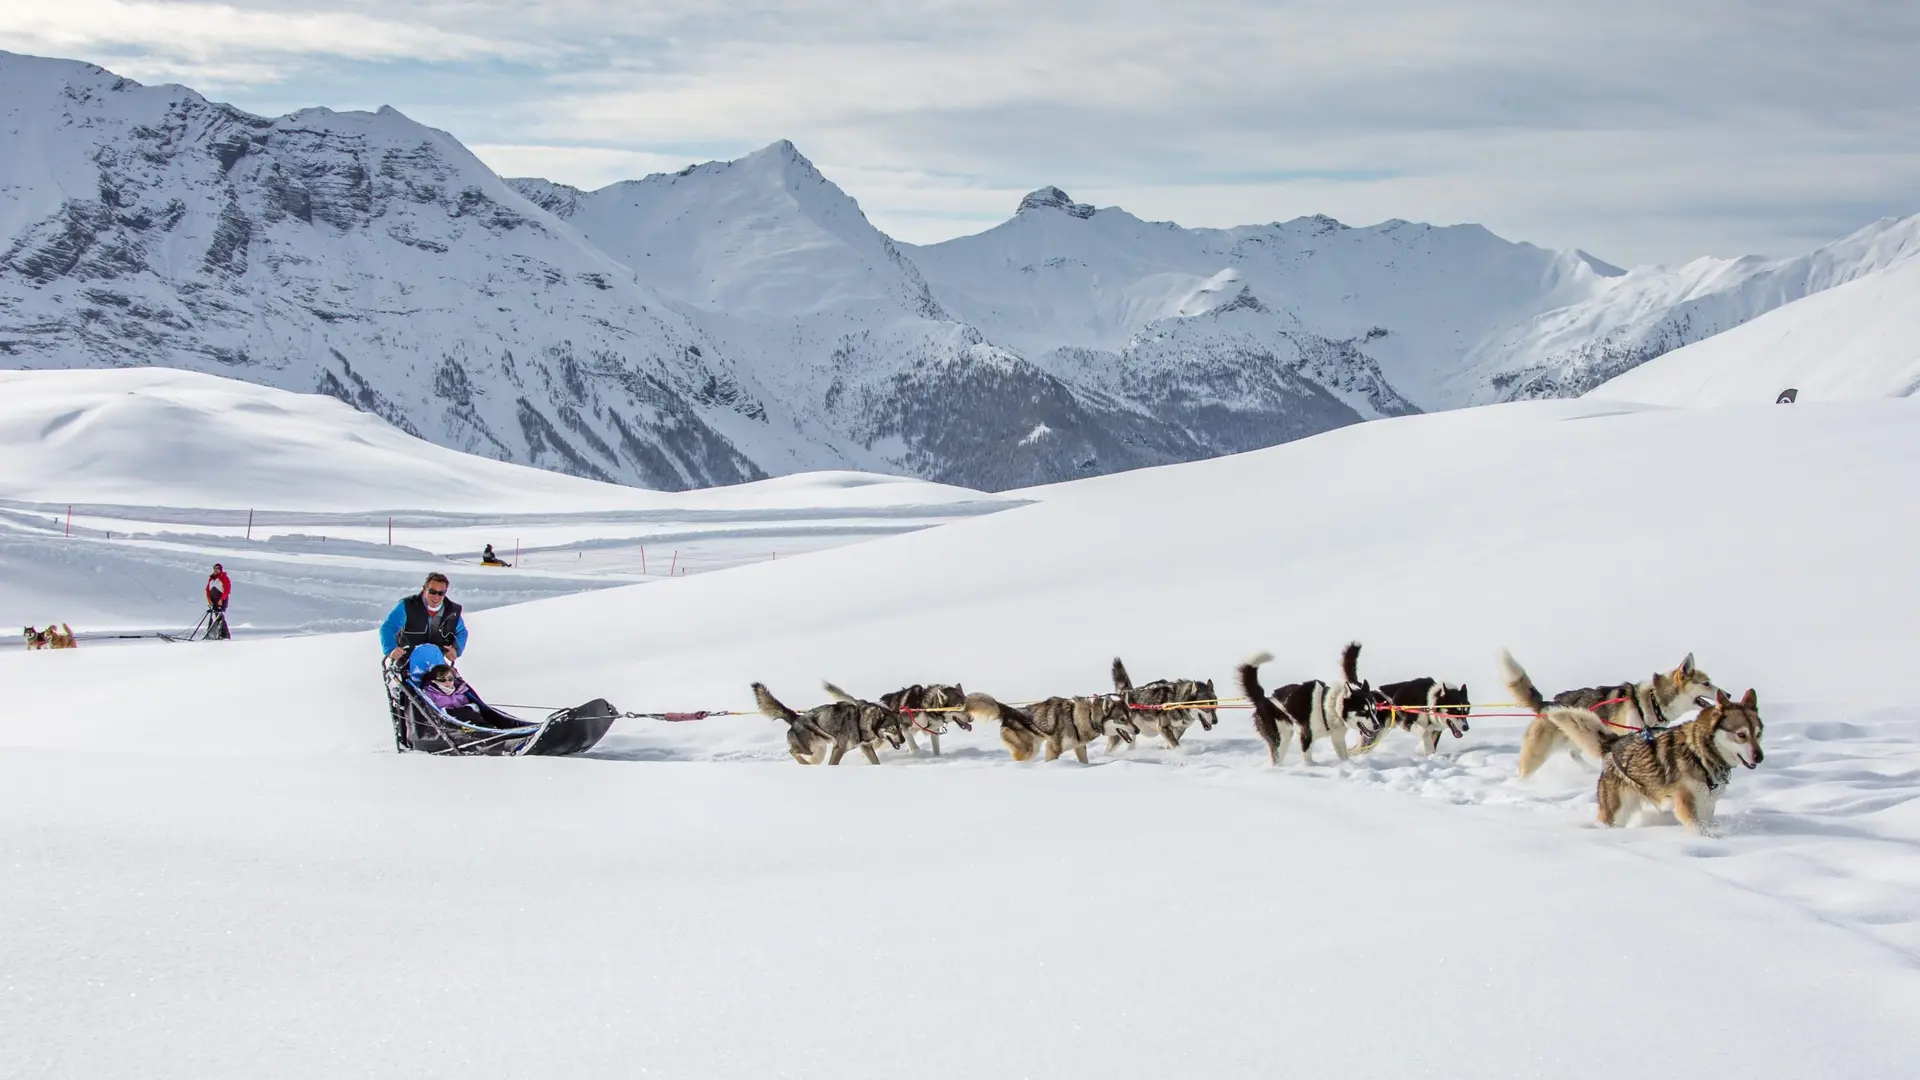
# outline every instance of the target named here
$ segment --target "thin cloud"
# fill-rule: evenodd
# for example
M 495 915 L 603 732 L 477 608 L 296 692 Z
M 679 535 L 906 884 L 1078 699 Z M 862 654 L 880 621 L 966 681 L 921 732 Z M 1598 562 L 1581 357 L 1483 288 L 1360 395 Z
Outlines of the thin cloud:
M 533 51 L 528 45 L 445 30 L 429 24 L 360 13 L 252 9 L 224 4 L 162 2 L 158 0 L 14 0 L 0 10 L 0 39 L 15 49 L 63 55 L 129 55 L 147 70 L 198 78 L 210 83 L 256 85 L 286 78 L 285 70 L 256 58 L 262 55 L 443 62 L 526 55 Z
M 738 0 L 508 2 L 504 0 L 347 0 L 320 17 L 287 0 L 174 3 L 157 0 L 15 0 L 0 16 L 0 46 L 71 54 L 196 83 L 280 82 L 256 95 L 284 104 L 309 83 L 339 88 L 316 74 L 355 65 L 353 88 L 461 136 L 504 171 L 543 174 L 584 186 L 792 139 L 858 200 L 875 223 L 911 241 L 935 240 L 1008 213 L 1020 192 L 1048 183 L 1152 217 L 1210 226 L 1323 212 L 1362 222 L 1389 217 L 1482 222 L 1517 239 L 1589 248 L 1614 261 L 1674 260 L 1705 251 L 1789 251 L 1822 222 L 1920 208 L 1920 6 L 1872 0 L 1815 5 L 1757 0 L 1618 0 L 1606 5 L 1550 5 L 1531 0 L 1200 0 L 1170 8 L 1160 0 Z M 485 84 L 483 100 L 454 100 L 437 86 Z

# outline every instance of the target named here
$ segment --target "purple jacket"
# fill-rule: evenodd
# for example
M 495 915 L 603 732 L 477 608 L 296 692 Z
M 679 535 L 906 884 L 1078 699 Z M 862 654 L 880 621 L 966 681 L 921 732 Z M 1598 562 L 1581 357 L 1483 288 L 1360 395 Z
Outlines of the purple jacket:
M 451 694 L 443 691 L 431 682 L 422 684 L 421 689 L 428 700 L 443 710 L 462 705 L 479 705 L 479 700 L 468 685 L 463 682 L 456 683 L 456 688 Z

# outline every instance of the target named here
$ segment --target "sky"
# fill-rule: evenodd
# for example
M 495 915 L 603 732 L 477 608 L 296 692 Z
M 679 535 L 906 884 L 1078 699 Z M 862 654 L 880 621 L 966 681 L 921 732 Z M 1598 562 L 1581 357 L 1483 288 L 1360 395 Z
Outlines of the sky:
M 504 176 L 536 175 L 585 187 L 743 154 L 786 137 L 893 237 L 920 244 L 979 231 L 1007 218 L 1027 190 L 1055 184 L 1079 200 L 1191 226 L 1226 226 L 1325 213 L 1355 225 L 1397 218 L 1447 224 L 1477 221 L 1512 239 L 1588 251 L 1614 264 L 1675 263 L 1703 255 L 1796 254 L 1875 220 L 1920 212 L 1920 11 L 1914 0 L 1553 2 L 1549 0 L 1152 0 L 644 0 L 349 0 L 330 4 L 259 0 L 7 0 L 0 4 L 0 49 L 87 60 L 143 82 L 176 82 L 257 113 L 390 106 L 455 135 Z

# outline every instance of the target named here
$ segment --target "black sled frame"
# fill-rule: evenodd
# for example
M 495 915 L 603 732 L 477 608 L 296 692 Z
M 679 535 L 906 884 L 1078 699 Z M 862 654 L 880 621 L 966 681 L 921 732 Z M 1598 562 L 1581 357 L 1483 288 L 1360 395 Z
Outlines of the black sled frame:
M 482 711 L 495 725 L 477 725 L 453 716 L 433 703 L 407 679 L 405 666 L 386 661 L 383 666 L 397 751 L 449 756 L 564 756 L 593 748 L 620 715 L 604 698 L 554 712 L 541 721 L 524 721 L 483 704 Z

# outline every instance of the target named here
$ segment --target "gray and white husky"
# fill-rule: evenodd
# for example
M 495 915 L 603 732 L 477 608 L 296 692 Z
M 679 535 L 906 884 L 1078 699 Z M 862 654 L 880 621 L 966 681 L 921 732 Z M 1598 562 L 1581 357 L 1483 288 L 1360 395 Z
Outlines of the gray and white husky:
M 1665 728 L 1693 709 L 1697 698 L 1713 698 L 1717 691 L 1710 677 L 1696 666 L 1693 654 L 1689 653 L 1674 670 L 1655 673 L 1645 681 L 1569 690 L 1555 695 L 1548 704 L 1585 711 L 1594 717 L 1599 728 L 1623 734 L 1645 729 L 1654 730 Z M 1557 747 L 1568 742 L 1562 730 L 1542 715 L 1535 715 L 1522 738 L 1518 775 L 1525 777 L 1538 770 Z M 1525 702 L 1533 691 L 1533 681 L 1505 649 L 1499 656 L 1503 679 L 1515 700 Z
M 1170 748 L 1177 748 L 1182 736 L 1196 722 L 1205 730 L 1211 730 L 1217 721 L 1215 708 L 1194 706 L 1171 708 L 1165 706 L 1194 702 L 1217 703 L 1213 680 L 1186 679 L 1160 680 L 1135 687 L 1120 657 L 1115 657 L 1111 666 L 1111 676 L 1116 697 L 1134 713 L 1138 731 L 1159 734 Z M 1109 736 L 1108 751 L 1113 753 L 1121 741 L 1118 736 Z
M 940 756 L 940 736 L 946 732 L 951 722 L 970 732 L 972 724 L 964 708 L 966 693 L 960 684 L 915 684 L 881 696 L 879 703 L 901 713 L 909 723 L 905 735 L 907 750 L 917 756 L 920 751 L 914 736 L 916 730 L 927 734 L 933 756 Z
M 776 700 L 763 684 L 756 682 L 751 685 L 757 705 L 762 714 L 788 724 L 788 750 L 798 763 L 838 765 L 849 750 L 858 747 L 871 763 L 879 764 L 876 747 L 882 740 L 898 750 L 904 743 L 906 722 L 899 712 L 877 703 L 855 699 L 830 683 L 824 686 L 834 701 L 799 713 Z
M 1005 704 L 986 694 L 967 694 L 966 705 L 970 717 L 977 721 L 997 721 L 1000 725 L 1000 736 L 1015 761 L 1031 760 L 1044 747 L 1046 760 L 1053 761 L 1070 751 L 1082 765 L 1088 763 L 1087 747 L 1103 735 L 1131 744 L 1138 730 L 1129 711 L 1120 703 L 1103 695 L 1076 698 L 1054 697 L 1021 708 Z

